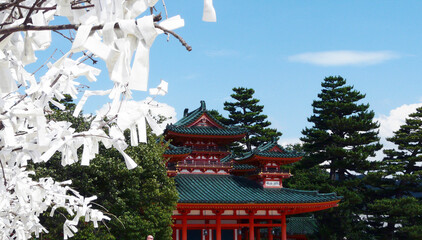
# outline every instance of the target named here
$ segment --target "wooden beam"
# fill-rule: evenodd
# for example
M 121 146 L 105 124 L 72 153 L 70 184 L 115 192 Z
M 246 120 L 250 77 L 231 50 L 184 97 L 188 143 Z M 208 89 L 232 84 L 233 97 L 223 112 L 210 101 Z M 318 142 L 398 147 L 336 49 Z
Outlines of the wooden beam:
M 245 215 L 222 215 L 221 218 L 223 220 L 232 220 L 249 219 L 249 216 Z M 214 220 L 215 218 L 215 216 L 194 215 L 190 215 L 188 216 L 189 220 L 206 220 L 206 219 L 210 220 Z M 253 218 L 257 219 L 261 219 L 265 220 L 268 219 L 277 220 L 275 219 L 280 219 L 281 215 L 257 215 Z M 173 219 L 180 220 L 181 220 L 184 218 L 180 215 L 172 215 Z
M 231 229 L 243 227 L 248 227 L 251 225 L 248 223 L 244 223 L 246 224 L 221 224 L 221 228 L 224 229 Z M 277 224 L 273 223 L 269 224 L 261 223 L 254 223 L 254 226 L 263 228 L 264 227 L 280 227 L 280 223 Z M 188 229 L 202 229 L 204 228 L 204 224 L 187 224 Z M 218 224 L 207 224 L 207 228 L 209 228 L 216 229 L 217 225 Z M 183 224 L 174 224 L 173 226 L 177 228 L 183 228 Z

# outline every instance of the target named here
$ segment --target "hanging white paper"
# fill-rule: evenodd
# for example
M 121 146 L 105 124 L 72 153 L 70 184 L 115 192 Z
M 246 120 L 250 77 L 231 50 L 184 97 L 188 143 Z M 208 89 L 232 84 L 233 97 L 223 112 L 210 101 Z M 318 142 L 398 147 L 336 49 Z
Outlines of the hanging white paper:
M 215 10 L 213 6 L 213 1 L 211 0 L 204 0 L 203 16 L 202 20 L 208 22 L 216 22 L 216 14 Z

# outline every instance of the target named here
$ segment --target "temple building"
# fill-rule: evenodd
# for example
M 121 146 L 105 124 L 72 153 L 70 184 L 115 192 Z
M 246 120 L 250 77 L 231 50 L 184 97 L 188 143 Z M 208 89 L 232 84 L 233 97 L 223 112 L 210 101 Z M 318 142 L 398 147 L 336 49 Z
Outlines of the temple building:
M 169 159 L 167 163 L 168 175 L 174 177 L 179 195 L 177 207 L 173 214 L 173 240 L 222 240 L 241 240 L 306 239 L 305 235 L 292 232 L 293 228 L 298 228 L 298 223 L 305 222 L 304 217 L 291 217 L 290 215 L 313 212 L 337 206 L 341 198 L 334 193 L 322 194 L 315 191 L 306 191 L 283 188 L 283 180 L 293 175 L 282 166 L 298 161 L 302 158 L 301 154 L 286 150 L 274 141 L 269 142 L 241 155 L 235 155 L 230 152 L 228 145 L 245 137 L 247 133 L 246 129 L 226 126 L 213 117 L 207 110 L 205 102 L 201 100 L 201 106 L 190 113 L 186 108 L 183 118 L 177 122 L 166 127 L 164 138 L 171 143 L 164 156 Z

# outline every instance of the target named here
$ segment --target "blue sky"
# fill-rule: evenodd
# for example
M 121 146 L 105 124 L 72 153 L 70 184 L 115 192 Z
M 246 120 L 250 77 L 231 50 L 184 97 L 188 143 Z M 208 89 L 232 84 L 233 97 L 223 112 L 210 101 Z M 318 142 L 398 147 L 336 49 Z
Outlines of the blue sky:
M 192 52 L 188 52 L 172 37 L 168 43 L 164 34 L 157 38 L 151 50 L 150 65 L 150 87 L 155 87 L 162 78 L 169 83 L 169 94 L 156 99 L 175 107 L 179 119 L 185 108 L 193 109 L 199 107 L 200 100 L 205 100 L 209 109 L 218 109 L 224 116 L 223 103 L 229 100 L 233 87 L 244 87 L 256 89 L 255 97 L 265 106 L 264 112 L 276 128 L 283 133 L 282 142 L 296 141 L 301 135 L 301 130 L 306 126 L 310 126 L 306 119 L 312 114 L 311 104 L 321 90 L 320 85 L 325 76 L 339 75 L 347 79 L 348 84 L 367 95 L 363 102 L 370 104 L 370 108 L 388 129 L 395 129 L 389 125 L 398 126 L 397 118 L 403 118 L 422 101 L 422 1 L 305 1 L 292 1 L 268 0 L 264 1 L 214 0 L 214 4 L 217 14 L 217 23 L 201 22 L 203 0 L 166 1 L 169 16 L 180 14 L 185 20 L 185 27 L 176 31 L 193 47 Z M 89 112 L 96 108 L 100 103 L 90 101 L 84 111 Z M 134 93 L 135 100 L 142 100 L 146 93 Z M 103 88 L 104 84 L 96 84 L 92 89 Z M 108 80 L 106 71 L 100 77 Z M 156 4 L 161 11 L 161 0 Z M 396 109 L 394 114 L 389 111 Z
M 299 138 L 304 127 L 309 125 L 307 119 L 312 113 L 311 104 L 321 90 L 320 85 L 325 76 L 340 75 L 347 79 L 348 84 L 366 94 L 365 103 L 369 103 L 377 118 L 390 116 L 390 111 L 403 106 L 422 102 L 422 1 L 267 1 L 263 2 L 251 1 L 225 1 L 213 0 L 217 15 L 217 23 L 206 23 L 201 21 L 201 14 L 202 1 L 190 1 L 191 5 L 180 8 L 181 1 L 166 2 L 169 12 L 179 12 L 186 21 L 186 26 L 178 31 L 193 48 L 193 52 L 187 52 L 173 39 L 166 43 L 164 38 L 159 39 L 152 48 L 151 76 L 150 80 L 152 85 L 161 78 L 169 82 L 169 94 L 159 99 L 174 106 L 179 117 L 185 107 L 192 109 L 198 107 L 200 100 L 206 100 L 208 108 L 213 108 L 223 112 L 223 102 L 230 100 L 231 88 L 241 86 L 255 89 L 255 95 L 265 107 L 263 112 L 268 115 L 273 125 L 283 133 L 282 139 L 286 140 Z M 320 52 L 332 52 L 321 56 Z

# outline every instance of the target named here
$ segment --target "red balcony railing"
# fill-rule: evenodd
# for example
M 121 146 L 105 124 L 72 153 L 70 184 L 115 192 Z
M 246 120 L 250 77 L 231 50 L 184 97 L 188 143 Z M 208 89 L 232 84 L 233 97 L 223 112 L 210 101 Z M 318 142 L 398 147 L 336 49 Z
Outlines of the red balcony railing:
M 212 161 L 196 160 L 185 160 L 183 161 L 178 161 L 176 167 L 179 168 L 231 168 L 232 166 L 230 162 L 223 162 L 225 163 Z

